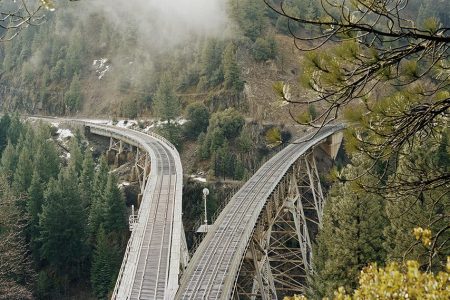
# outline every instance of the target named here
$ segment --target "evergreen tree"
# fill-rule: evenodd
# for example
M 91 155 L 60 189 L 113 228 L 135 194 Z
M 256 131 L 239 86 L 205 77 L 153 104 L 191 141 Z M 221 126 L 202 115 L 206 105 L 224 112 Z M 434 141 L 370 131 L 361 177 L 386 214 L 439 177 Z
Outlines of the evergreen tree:
M 119 189 L 115 175 L 111 174 L 108 177 L 107 187 L 105 193 L 105 206 L 104 227 L 107 234 L 113 233 L 117 236 L 121 235 L 127 229 L 126 210 L 125 200 L 122 191 Z
M 16 145 L 19 140 L 19 139 L 24 132 L 25 130 L 24 126 L 20 120 L 20 119 L 17 113 L 11 118 L 11 122 L 8 131 L 8 137 L 11 141 L 13 145 Z
M 193 138 L 197 138 L 200 133 L 206 131 L 209 123 L 209 112 L 206 106 L 199 102 L 194 102 L 196 103 L 189 104 L 186 109 L 187 109 L 187 119 L 189 120 L 185 125 L 185 132 L 188 137 Z
M 430 189 L 419 185 L 419 192 L 415 191 L 405 192 L 394 188 L 387 193 L 388 200 L 386 210 L 390 223 L 385 232 L 386 240 L 385 244 L 389 260 L 399 262 L 412 259 L 417 260 L 423 266 L 432 271 L 438 270 L 450 254 L 450 250 L 447 244 L 450 237 L 450 233 L 448 229 L 450 209 L 450 197 L 448 186 L 441 184 Z M 445 146 L 448 132 L 444 127 L 439 134 L 429 138 L 427 142 L 414 145 L 411 152 L 399 156 L 397 169 L 390 177 L 388 182 L 389 186 L 398 187 L 408 185 L 419 178 L 426 183 L 434 178 L 444 178 L 449 175 L 450 165 L 442 165 L 442 162 L 450 161 L 450 150 Z M 412 235 L 413 230 L 418 227 L 431 230 L 430 244 L 425 245 L 415 240 Z
M 225 49 L 223 56 L 224 80 L 225 87 L 233 90 L 237 92 L 242 91 L 244 85 L 240 77 L 240 70 L 236 60 L 236 47 L 230 42 Z
M 34 159 L 34 164 L 36 172 L 37 171 L 42 182 L 46 183 L 52 178 L 57 178 L 59 172 L 60 164 L 60 159 L 56 148 L 54 143 L 48 141 L 49 137 L 42 139 L 37 149 L 36 155 Z
M 91 282 L 93 290 L 98 299 L 106 299 L 109 291 L 112 287 L 114 282 L 113 276 L 115 272 L 114 267 L 112 263 L 112 258 L 116 249 L 112 247 L 105 233 L 103 226 L 100 226 L 99 231 L 97 236 L 97 240 L 94 254 L 93 255 L 91 271 Z
M 68 112 L 72 113 L 77 111 L 80 109 L 83 99 L 80 80 L 78 74 L 75 74 L 72 79 L 68 92 L 65 95 L 65 102 Z
M 91 203 L 91 200 L 93 196 L 94 189 L 95 167 L 91 151 L 86 151 L 84 157 L 81 176 L 80 181 L 80 194 L 83 205 L 85 209 L 90 207 Z
M 14 190 L 17 194 L 26 193 L 31 184 L 32 175 L 33 170 L 32 166 L 33 166 L 31 158 L 30 150 L 27 146 L 23 146 L 20 153 L 13 179 L 12 185 Z
M 155 95 L 154 104 L 154 110 L 157 116 L 161 119 L 168 122 L 168 124 L 177 117 L 179 116 L 180 110 L 180 102 L 178 98 L 175 93 L 175 90 L 172 84 L 172 80 L 166 72 L 161 78 L 161 80 Z
M 0 176 L 0 254 L 0 299 L 7 299 L 17 300 L 28 299 L 33 299 L 33 287 L 35 276 L 34 267 L 27 248 L 24 231 L 25 229 L 26 220 L 18 211 L 16 207 L 17 198 L 15 200 L 5 177 Z
M 9 139 L 7 145 L 3 153 L 1 159 L 1 163 L 0 167 L 1 173 L 5 175 L 9 183 L 11 184 L 13 175 L 16 168 L 18 157 L 17 153 L 15 150 L 13 145 Z
M 315 267 L 315 272 L 312 278 L 313 295 L 321 297 L 327 296 L 332 297 L 335 290 L 341 286 L 349 290 L 356 288 L 356 280 L 361 269 L 371 262 L 383 263 L 386 255 L 383 246 L 383 231 L 386 224 L 386 217 L 384 213 L 384 199 L 378 195 L 367 193 L 359 187 L 359 182 L 335 183 L 326 202 L 323 218 L 323 227 L 316 239 L 317 244 L 314 248 L 313 262 Z M 344 176 L 354 178 L 363 174 L 367 164 L 360 157 L 356 157 L 352 161 L 353 165 L 348 166 L 344 171 Z M 359 179 L 365 182 L 376 182 L 376 178 L 365 175 Z
M 104 222 L 105 210 L 105 192 L 108 180 L 108 167 L 106 159 L 103 155 L 100 160 L 99 168 L 96 173 L 94 181 L 94 190 L 93 190 L 91 207 L 89 213 L 89 232 L 91 237 L 95 242 L 95 237 L 97 233 L 99 226 Z
M 76 175 L 68 169 L 63 169 L 58 177 L 58 181 L 51 179 L 45 194 L 45 203 L 43 207 L 39 225 L 41 240 L 42 244 L 41 249 L 41 258 L 49 263 L 51 268 L 60 275 L 67 275 L 71 278 L 76 278 L 80 276 L 86 252 L 85 233 L 86 216 L 82 206 L 79 194 Z
M 33 255 L 35 255 L 35 260 L 38 261 L 39 257 L 39 250 L 40 246 L 39 237 L 39 216 L 41 213 L 44 200 L 44 186 L 38 173 L 36 169 L 35 170 L 32 178 L 31 185 L 28 191 L 28 198 L 26 203 L 27 207 L 26 206 L 29 219 L 28 230 L 28 235 L 31 245 L 31 250 Z
M 9 115 L 7 114 L 0 118 L 0 157 L 8 142 L 8 132 L 11 121 L 11 119 Z
M 70 142 L 70 152 L 69 169 L 76 174 L 78 178 L 81 174 L 83 166 L 83 154 L 81 148 L 80 143 L 77 138 L 74 137 Z

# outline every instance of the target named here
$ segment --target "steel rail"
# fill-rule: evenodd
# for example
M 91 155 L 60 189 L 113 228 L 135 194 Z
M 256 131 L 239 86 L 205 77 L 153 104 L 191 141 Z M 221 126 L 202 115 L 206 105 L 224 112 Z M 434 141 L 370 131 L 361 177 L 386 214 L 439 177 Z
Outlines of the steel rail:
M 296 160 L 308 150 L 318 144 L 332 134 L 342 129 L 343 125 L 327 126 L 317 133 L 312 133 L 290 145 L 276 155 L 259 169 L 245 185 L 236 194 L 220 215 L 200 245 L 183 275 L 176 299 L 228 299 L 231 294 L 241 261 L 257 220 L 261 211 L 270 195 L 289 168 Z M 273 170 L 268 173 L 268 169 Z

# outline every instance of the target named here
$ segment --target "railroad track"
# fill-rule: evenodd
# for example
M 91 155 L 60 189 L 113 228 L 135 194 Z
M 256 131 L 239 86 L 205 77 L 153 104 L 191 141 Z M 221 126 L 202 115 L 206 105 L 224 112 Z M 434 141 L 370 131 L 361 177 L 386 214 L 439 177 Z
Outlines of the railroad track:
M 183 275 L 176 299 L 230 299 L 235 280 L 239 270 L 241 259 L 244 254 L 259 214 L 270 195 L 289 168 L 300 156 L 333 133 L 343 128 L 339 125 L 323 128 L 320 132 L 309 135 L 295 143 L 290 145 L 276 155 L 259 169 L 252 177 L 235 195 L 216 221 L 200 245 Z

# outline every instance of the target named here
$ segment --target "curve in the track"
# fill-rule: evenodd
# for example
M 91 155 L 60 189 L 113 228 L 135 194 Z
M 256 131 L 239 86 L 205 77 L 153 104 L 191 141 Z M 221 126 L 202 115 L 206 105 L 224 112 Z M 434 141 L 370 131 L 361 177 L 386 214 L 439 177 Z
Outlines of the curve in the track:
M 182 277 L 179 290 L 176 295 L 176 299 L 230 299 L 239 268 L 240 262 L 252 233 L 255 224 L 268 198 L 289 168 L 304 153 L 334 133 L 343 129 L 343 125 L 334 125 L 322 128 L 319 132 L 313 133 L 286 147 L 261 167 L 244 185 L 234 196 L 222 212 L 196 251 Z

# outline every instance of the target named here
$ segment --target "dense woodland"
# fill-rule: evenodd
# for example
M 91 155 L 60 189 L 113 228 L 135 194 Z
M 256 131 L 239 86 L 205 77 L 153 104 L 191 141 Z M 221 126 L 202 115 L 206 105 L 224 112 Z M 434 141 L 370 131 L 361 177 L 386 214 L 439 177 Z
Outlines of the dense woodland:
M 271 155 L 290 141 L 292 133 L 281 125 L 267 125 L 247 120 L 253 117 L 246 92 L 247 71 L 242 66 L 249 63 L 256 68 L 268 68 L 271 62 L 279 63 L 287 59 L 280 52 L 280 37 L 300 37 L 299 48 L 315 48 L 309 37 L 330 33 L 329 27 L 301 21 L 317 19 L 326 22 L 329 16 L 318 0 L 267 1 L 277 8 L 283 2 L 284 16 L 271 9 L 261 0 L 226 1 L 229 23 L 220 37 L 193 33 L 189 38 L 168 47 L 157 46 L 141 37 L 132 16 L 124 16 L 124 22 L 119 24 L 104 13 L 90 9 L 86 1 L 58 3 L 57 11 L 47 15 L 43 24 L 26 28 L 11 41 L 0 43 L 0 108 L 5 112 L 69 116 L 85 115 L 118 118 L 156 118 L 164 122 L 157 130 L 172 141 L 182 153 L 194 152 L 189 162 L 189 172 L 204 171 L 210 181 L 244 181 Z M 355 81 L 344 72 L 358 62 L 381 65 L 391 52 L 383 52 L 383 42 L 400 51 L 418 38 L 374 39 L 368 47 L 362 37 L 354 43 L 355 32 L 339 32 L 316 51 L 301 53 L 298 87 L 305 93 L 291 97 L 285 84 L 274 82 L 273 101 L 278 102 L 277 94 L 288 104 L 301 106 L 301 113 L 289 111 L 285 116 L 302 124 L 319 125 L 331 114 L 352 124 L 345 135 L 345 150 L 350 159 L 347 166 L 340 165 L 322 178 L 331 184 L 325 208 L 323 227 L 317 236 L 314 247 L 314 272 L 309 279 L 308 299 L 332 298 L 340 286 L 348 293 L 359 287 L 376 290 L 384 289 L 366 278 L 384 278 L 373 269 L 363 269 L 372 263 L 399 274 L 406 269 L 435 275 L 446 268 L 448 279 L 450 248 L 450 151 L 448 121 L 449 86 L 448 77 L 448 40 L 438 60 L 422 55 L 403 56 L 396 70 L 380 69 L 372 80 L 380 84 L 367 93 L 347 98 L 346 83 Z M 0 299 L 63 299 L 75 295 L 85 298 L 105 299 L 114 285 L 127 237 L 126 208 L 123 196 L 103 157 L 95 158 L 79 133 L 72 139 L 69 158 L 62 158 L 49 126 L 32 127 L 14 115 L 4 115 L 0 121 L 0 240 Z M 401 15 L 430 36 L 450 26 L 450 2 L 443 0 L 410 0 Z M 203 213 L 196 195 L 204 185 L 197 183 L 185 186 L 183 208 L 190 224 Z M 209 206 L 209 215 L 214 212 L 224 194 L 217 190 Z M 321 101 L 310 101 L 306 89 L 317 93 Z M 182 116 L 189 121 L 182 125 L 177 120 Z M 264 110 L 276 110 L 278 106 L 265 106 Z M 445 290 L 449 281 L 441 277 Z M 0 8 L 13 4 L 1 1 Z M 340 11 L 330 10 L 330 14 L 339 15 Z M 437 88 L 432 94 L 425 87 Z M 431 102 L 445 105 L 430 107 Z M 421 112 L 434 114 L 431 118 Z
M 59 146 L 52 138 L 52 133 L 49 126 L 42 124 L 36 127 L 21 122 L 16 114 L 12 117 L 5 115 L 0 119 L 1 183 L 1 214 L 0 233 L 2 258 L 0 262 L 0 299 L 59 299 L 65 295 L 73 294 L 74 283 L 78 286 L 92 286 L 92 292 L 100 299 L 105 298 L 113 286 L 121 263 L 123 250 L 127 242 L 128 227 L 124 197 L 113 174 L 109 173 L 109 168 L 103 156 L 95 163 L 91 150 L 87 148 L 80 134 L 73 138 L 70 144 L 69 159 L 61 158 Z

